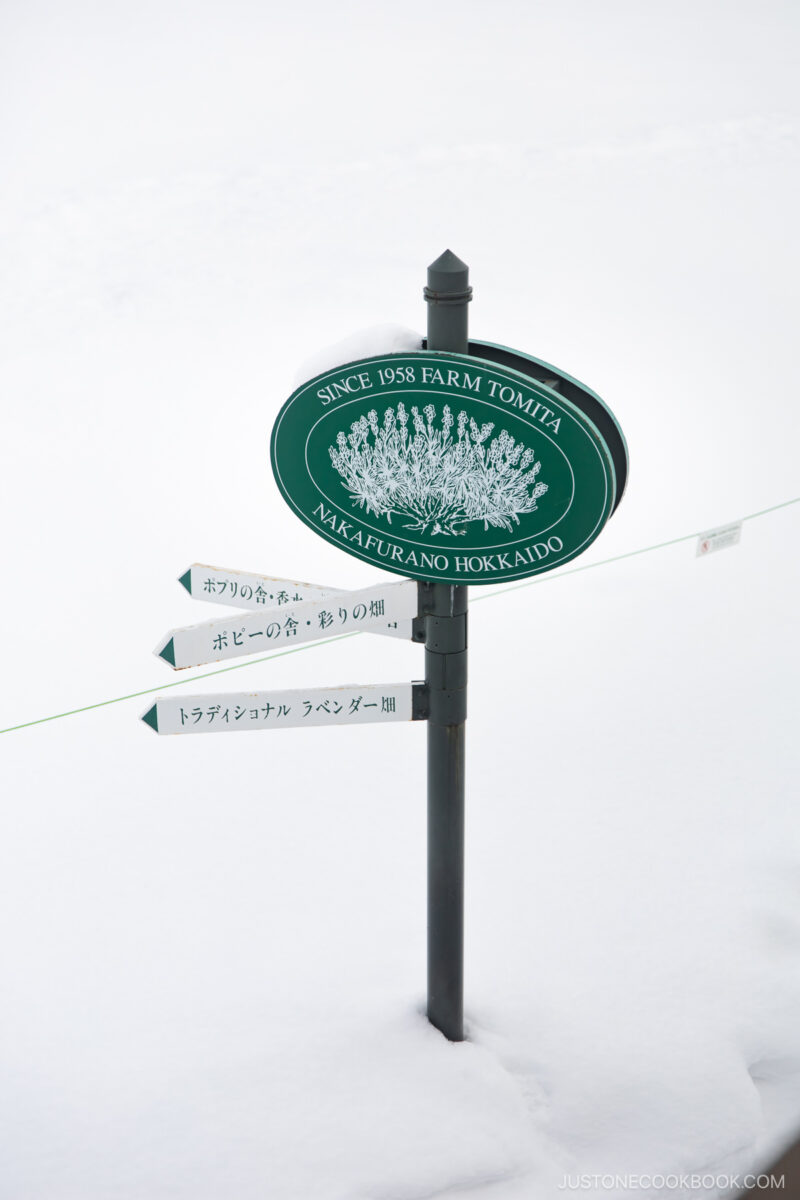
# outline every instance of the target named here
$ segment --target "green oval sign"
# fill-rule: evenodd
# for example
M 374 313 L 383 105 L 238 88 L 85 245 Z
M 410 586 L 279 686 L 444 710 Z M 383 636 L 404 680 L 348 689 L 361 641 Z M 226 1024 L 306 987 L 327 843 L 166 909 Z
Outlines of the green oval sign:
M 611 454 L 599 431 L 580 409 L 551 388 L 504 366 L 471 356 L 421 350 L 360 360 L 319 375 L 296 390 L 280 411 L 272 433 L 271 458 L 277 485 L 297 515 L 323 538 L 364 561 L 404 576 L 456 584 L 486 584 L 523 578 L 561 566 L 584 551 L 599 534 L 613 509 L 616 484 Z

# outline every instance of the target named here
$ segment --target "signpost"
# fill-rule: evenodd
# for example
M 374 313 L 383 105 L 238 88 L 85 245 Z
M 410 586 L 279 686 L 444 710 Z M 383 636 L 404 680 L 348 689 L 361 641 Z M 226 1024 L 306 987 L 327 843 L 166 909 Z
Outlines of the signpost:
M 420 683 L 391 684 L 210 694 L 160 698 L 141 718 L 158 733 L 167 734 L 218 733 L 236 732 L 249 730 L 409 721 L 426 719 L 427 707 L 424 684 Z
M 273 430 L 272 461 L 277 483 L 295 513 L 324 539 L 383 570 L 454 584 L 508 582 L 555 568 L 581 554 L 600 533 L 616 503 L 616 481 L 611 451 L 595 425 L 579 408 L 552 389 L 508 368 L 468 356 L 463 338 L 464 353 L 444 352 L 429 335 L 431 349 L 358 361 L 320 376 L 298 389 L 284 407 Z
M 425 681 L 428 687 L 429 717 L 427 740 L 427 1017 L 450 1041 L 463 1041 L 464 844 L 465 838 L 465 726 L 467 711 L 467 625 L 468 591 L 466 584 L 431 583 L 426 621 Z M 427 339 L 429 350 L 466 354 L 468 347 L 468 304 L 472 298 L 468 267 L 448 250 L 430 266 L 424 296 L 428 306 Z M 536 469 L 531 451 L 519 456 L 515 468 L 513 451 L 504 455 L 512 470 L 520 469 L 527 453 L 531 455 L 525 486 L 532 514 L 541 485 L 534 481 Z M 475 450 L 464 452 L 484 466 L 492 451 L 485 448 L 484 428 L 471 418 L 470 432 Z M 475 488 L 479 472 L 467 475 L 467 490 Z M 466 422 L 459 413 L 458 424 L 466 432 Z
M 328 587 L 291 580 L 222 569 L 202 564 L 193 564 L 178 579 L 193 598 L 242 609 L 262 612 L 275 607 L 280 608 L 293 602 L 315 599 L 329 600 L 332 595 L 342 595 L 343 589 Z M 415 634 L 414 621 L 399 620 L 364 631 L 413 640 L 423 640 L 424 634 L 421 628 Z
M 281 409 L 272 431 L 271 460 L 276 482 L 294 513 L 321 537 L 358 558 L 407 579 L 351 591 L 193 564 L 179 579 L 191 596 L 244 611 L 169 632 L 154 652 L 176 670 L 351 632 L 370 632 L 425 642 L 424 682 L 159 698 L 141 718 L 160 735 L 418 720 L 428 721 L 428 1018 L 449 1040 L 463 1041 L 463 933 L 468 587 L 523 579 L 562 566 L 591 546 L 619 503 L 628 476 L 627 446 L 614 416 L 598 395 L 558 369 L 523 352 L 468 338 L 467 306 L 472 298 L 467 266 L 448 250 L 428 268 L 426 349 L 361 359 L 324 372 L 295 390 Z
M 179 581 L 193 598 L 233 607 L 256 610 L 279 607 L 294 602 L 325 598 L 333 589 L 298 581 L 223 569 L 203 564 L 194 563 L 180 576 Z
M 265 647 L 313 641 L 343 633 L 381 628 L 394 621 L 407 620 L 418 615 L 418 590 L 416 582 L 408 581 L 378 585 L 355 591 L 329 593 L 326 597 L 288 604 L 283 607 L 228 616 L 199 624 L 171 630 L 153 652 L 177 670 L 262 652 Z

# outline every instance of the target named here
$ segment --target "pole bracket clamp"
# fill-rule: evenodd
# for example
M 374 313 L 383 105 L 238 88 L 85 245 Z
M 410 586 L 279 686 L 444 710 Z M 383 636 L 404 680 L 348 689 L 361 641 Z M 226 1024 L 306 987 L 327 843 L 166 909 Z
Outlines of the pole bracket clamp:
M 424 720 L 428 720 L 430 715 L 430 692 L 429 688 L 425 682 L 417 681 L 412 683 L 412 721 Z

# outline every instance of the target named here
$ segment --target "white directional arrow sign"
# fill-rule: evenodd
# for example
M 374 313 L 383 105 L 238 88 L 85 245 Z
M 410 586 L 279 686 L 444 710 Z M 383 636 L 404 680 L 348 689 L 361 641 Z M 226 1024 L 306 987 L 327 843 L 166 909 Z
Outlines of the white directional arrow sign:
M 235 607 L 255 610 L 276 608 L 290 603 L 323 598 L 332 591 L 341 590 L 298 581 L 218 568 L 204 564 L 193 563 L 178 580 L 193 598 Z
M 317 585 L 294 580 L 218 568 L 204 564 L 194 563 L 179 578 L 179 582 L 193 598 L 209 602 L 252 611 L 261 611 L 313 599 L 325 599 L 334 594 L 340 594 L 342 589 Z M 412 622 L 405 620 L 372 628 L 368 632 L 411 640 L 413 635 Z
M 304 726 L 353 725 L 368 723 L 423 720 L 427 717 L 425 684 L 419 683 L 353 685 L 338 687 L 210 694 L 160 698 L 140 718 L 159 734 L 220 733 L 261 729 L 276 729 Z
M 172 630 L 153 652 L 177 670 L 263 652 L 265 648 L 285 647 L 351 632 L 372 631 L 394 621 L 409 620 L 418 614 L 418 584 L 409 579 L 398 583 L 378 584 L 361 590 L 329 593 L 325 598 L 294 603 L 263 611 L 226 616 L 216 620 Z

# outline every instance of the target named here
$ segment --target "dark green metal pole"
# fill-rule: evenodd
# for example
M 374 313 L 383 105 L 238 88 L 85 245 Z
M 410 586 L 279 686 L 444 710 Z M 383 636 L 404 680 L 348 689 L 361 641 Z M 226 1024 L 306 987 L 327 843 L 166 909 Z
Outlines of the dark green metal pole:
M 467 587 L 433 583 L 425 586 L 426 680 L 429 696 L 427 785 L 428 803 L 428 1020 L 451 1041 L 463 1041 L 464 843 L 465 809 L 465 734 L 467 671 Z M 468 304 L 472 295 L 468 267 L 448 249 L 428 269 L 428 283 L 424 293 L 428 306 L 427 349 L 468 353 Z

